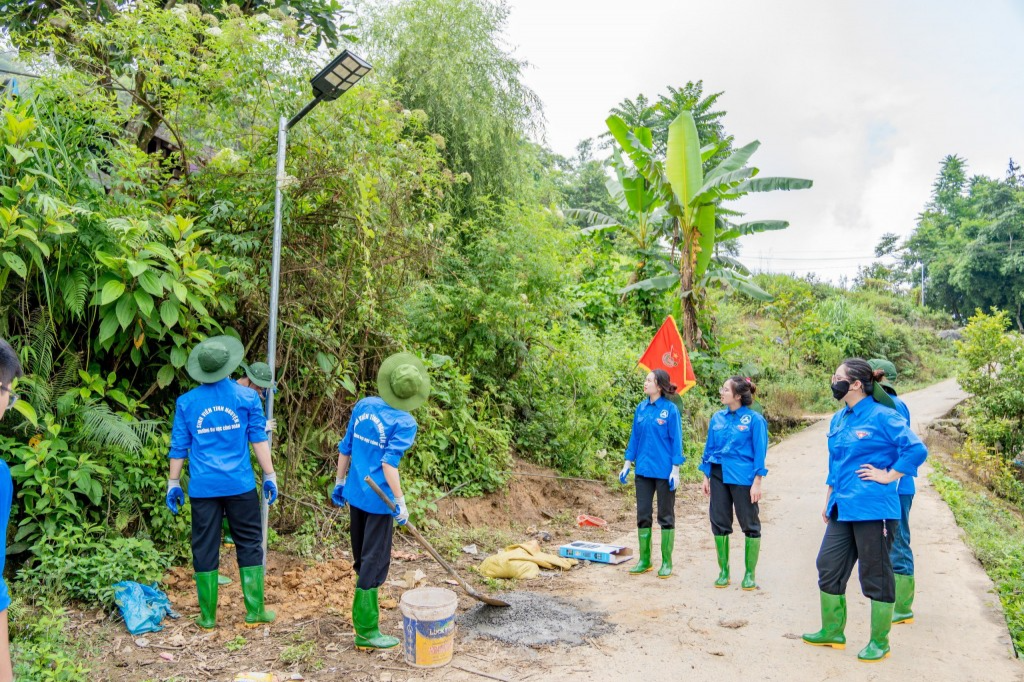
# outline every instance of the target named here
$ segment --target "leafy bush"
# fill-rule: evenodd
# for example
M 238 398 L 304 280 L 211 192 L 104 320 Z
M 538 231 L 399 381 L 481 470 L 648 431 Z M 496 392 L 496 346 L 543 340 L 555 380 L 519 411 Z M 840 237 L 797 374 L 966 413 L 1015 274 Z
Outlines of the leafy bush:
M 417 414 L 419 429 L 414 448 L 403 462 L 403 471 L 447 489 L 462 486 L 462 495 L 469 496 L 497 490 L 507 479 L 505 472 L 510 468 L 510 434 L 505 424 L 496 418 L 493 395 L 486 394 L 481 398 L 473 398 L 469 376 L 460 372 L 450 357 L 435 355 L 430 358 L 432 396 L 426 408 Z
M 90 678 L 90 669 L 72 644 L 65 630 L 68 624 L 64 608 L 50 600 L 41 601 L 34 609 L 29 609 L 15 597 L 9 612 L 11 651 L 15 679 L 36 682 L 79 682 Z
M 1005 311 L 994 311 L 991 315 L 978 311 L 970 320 L 963 332 L 963 340 L 957 343 L 958 352 L 964 366 L 957 376 L 961 386 L 972 395 L 964 411 L 967 421 L 966 429 L 971 438 L 1001 453 L 1003 458 L 1009 460 L 1024 454 L 1024 392 L 1020 389 L 1024 380 L 1024 338 L 1017 334 L 1007 332 L 1011 323 L 1009 316 Z
M 119 581 L 130 580 L 146 584 L 160 581 L 169 565 L 169 560 L 158 552 L 151 541 L 142 539 L 106 536 L 101 527 L 89 526 L 84 528 L 66 527 L 62 533 L 33 548 L 36 559 L 19 573 L 24 584 L 37 586 L 48 593 L 65 595 L 69 598 L 92 604 L 99 604 L 109 607 L 113 605 L 113 585 Z

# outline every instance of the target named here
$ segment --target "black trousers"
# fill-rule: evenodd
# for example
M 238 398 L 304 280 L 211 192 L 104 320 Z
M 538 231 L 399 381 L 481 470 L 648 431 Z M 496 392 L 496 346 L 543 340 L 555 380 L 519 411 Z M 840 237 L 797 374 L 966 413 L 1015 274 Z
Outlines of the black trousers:
M 845 594 L 854 563 L 858 563 L 861 588 L 864 596 L 875 601 L 891 603 L 895 601 L 895 583 L 890 553 L 898 523 L 894 520 L 884 520 L 853 522 L 838 522 L 838 508 L 834 506 L 817 558 L 820 591 L 834 595 Z
M 393 517 L 389 514 L 378 514 L 366 512 L 350 504 L 350 537 L 353 555 L 353 566 L 357 576 L 356 588 L 367 590 L 379 587 L 386 580 L 390 568 L 393 534 Z
M 651 528 L 655 492 L 657 493 L 658 523 L 663 530 L 674 529 L 674 514 L 675 492 L 669 489 L 669 483 L 667 479 L 652 478 L 636 475 L 635 482 L 637 505 L 637 528 Z
M 219 566 L 219 553 L 221 541 L 222 520 L 226 515 L 231 534 L 235 542 L 236 557 L 239 567 L 263 565 L 262 534 L 262 524 L 258 491 L 254 489 L 245 494 L 208 498 L 190 498 L 192 510 L 192 546 L 194 570 L 198 573 L 217 570 Z
M 755 538 L 761 537 L 761 525 L 759 519 L 759 505 L 750 501 L 750 486 L 724 483 L 722 466 L 718 464 L 711 464 L 709 513 L 713 535 L 719 536 L 732 534 L 733 528 L 733 510 L 746 537 Z

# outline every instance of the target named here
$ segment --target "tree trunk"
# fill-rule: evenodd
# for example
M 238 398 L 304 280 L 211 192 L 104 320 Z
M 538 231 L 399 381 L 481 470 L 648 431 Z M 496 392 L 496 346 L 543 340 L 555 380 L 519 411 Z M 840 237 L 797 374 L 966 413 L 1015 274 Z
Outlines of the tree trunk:
M 684 242 L 681 250 L 680 273 L 680 292 L 682 316 L 682 332 L 684 343 L 689 351 L 699 347 L 701 335 L 697 322 L 697 312 L 695 302 L 694 281 L 696 261 L 694 250 L 695 230 L 684 230 Z

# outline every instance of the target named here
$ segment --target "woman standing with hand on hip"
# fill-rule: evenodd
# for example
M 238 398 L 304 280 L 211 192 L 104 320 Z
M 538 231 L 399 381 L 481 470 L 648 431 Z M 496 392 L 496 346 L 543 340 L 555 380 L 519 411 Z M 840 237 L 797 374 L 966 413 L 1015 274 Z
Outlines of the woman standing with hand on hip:
M 679 482 L 679 468 L 684 462 L 680 413 L 669 397 L 677 392 L 665 370 L 656 369 L 647 375 L 644 384 L 645 399 L 636 408 L 630 439 L 626 450 L 624 466 L 619 476 L 620 483 L 626 484 L 631 466 L 636 465 L 635 482 L 637 505 L 637 520 L 640 555 L 637 565 L 630 570 L 630 574 L 637 575 L 652 571 L 651 554 L 653 503 L 657 492 L 658 523 L 661 529 L 661 544 L 662 564 L 658 572 L 658 578 L 668 578 L 672 572 L 672 553 L 674 546 L 674 512 L 675 492 Z
M 729 555 L 729 537 L 732 532 L 734 512 L 745 535 L 745 572 L 741 587 L 745 590 L 756 590 L 755 571 L 759 555 L 761 532 L 759 517 L 762 478 L 768 474 L 765 464 L 768 442 L 768 429 L 766 419 L 751 408 L 756 388 L 749 378 L 734 376 L 724 382 L 720 389 L 720 401 L 726 407 L 714 415 L 710 421 L 703 459 L 699 468 L 705 475 L 702 490 L 710 499 L 709 513 L 721 572 L 714 586 L 722 589 L 730 584 Z
M 862 592 L 871 602 L 871 635 L 868 645 L 857 655 L 860 661 L 873 662 L 890 656 L 889 635 L 892 623 L 895 594 L 895 583 L 890 553 L 901 512 L 896 481 L 905 476 L 915 476 L 927 455 L 927 449 L 902 416 L 895 411 L 893 402 L 876 380 L 871 366 L 863 359 L 848 359 L 838 367 L 832 379 L 832 395 L 845 404 L 832 418 L 828 434 L 829 455 L 826 497 L 822 518 L 827 527 L 817 558 L 822 627 L 818 632 L 802 635 L 807 644 L 844 649 L 845 645 L 846 604 L 845 591 L 854 563 L 858 563 Z

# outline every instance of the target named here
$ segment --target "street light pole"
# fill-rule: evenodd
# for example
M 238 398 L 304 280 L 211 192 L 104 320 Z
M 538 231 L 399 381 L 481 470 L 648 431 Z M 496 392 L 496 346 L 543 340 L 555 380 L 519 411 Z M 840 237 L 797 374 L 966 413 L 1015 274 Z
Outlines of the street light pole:
M 272 384 L 267 392 L 266 407 L 266 419 L 273 419 L 274 396 L 276 384 L 277 329 L 280 289 L 280 266 L 282 239 L 283 190 L 286 181 L 285 164 L 288 131 L 322 101 L 332 101 L 348 90 L 373 68 L 359 57 L 345 50 L 315 76 L 311 81 L 315 97 L 290 119 L 280 116 L 278 124 L 272 256 L 272 273 L 267 352 Z M 269 504 L 261 489 L 261 511 L 263 562 L 265 569 L 267 562 L 269 515 Z M 271 444 L 273 434 L 268 433 L 268 448 Z

